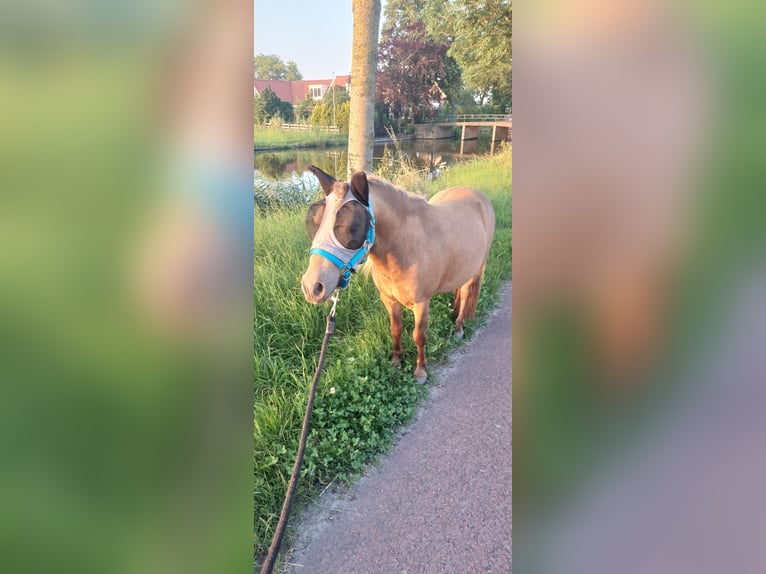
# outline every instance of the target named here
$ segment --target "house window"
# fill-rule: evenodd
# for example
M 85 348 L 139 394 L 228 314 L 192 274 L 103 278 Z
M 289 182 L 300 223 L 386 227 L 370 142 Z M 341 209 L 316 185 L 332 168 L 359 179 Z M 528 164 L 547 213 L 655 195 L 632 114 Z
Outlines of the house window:
M 323 95 L 322 92 L 322 87 L 321 85 L 319 86 L 311 86 L 309 87 L 309 91 L 310 95 L 313 100 L 321 100 Z

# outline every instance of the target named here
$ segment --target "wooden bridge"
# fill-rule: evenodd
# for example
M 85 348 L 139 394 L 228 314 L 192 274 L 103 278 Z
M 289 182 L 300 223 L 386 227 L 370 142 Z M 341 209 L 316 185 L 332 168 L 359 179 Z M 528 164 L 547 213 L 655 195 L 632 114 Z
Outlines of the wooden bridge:
M 492 128 L 492 152 L 494 152 L 496 142 L 503 141 L 512 141 L 512 116 L 508 114 L 459 114 L 447 119 L 430 124 L 419 124 L 415 126 L 415 134 L 418 139 L 447 139 L 453 137 L 454 128 L 461 127 L 461 155 L 466 141 L 477 140 L 479 135 L 479 129 Z

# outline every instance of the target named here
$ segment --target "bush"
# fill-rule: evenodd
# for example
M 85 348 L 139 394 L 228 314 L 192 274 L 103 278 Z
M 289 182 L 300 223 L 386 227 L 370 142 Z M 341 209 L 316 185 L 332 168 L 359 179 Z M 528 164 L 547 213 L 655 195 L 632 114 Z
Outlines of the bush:
M 340 104 L 335 103 L 335 121 L 333 124 L 333 105 L 332 101 L 329 102 L 325 101 L 316 105 L 309 119 L 309 123 L 316 126 L 329 126 L 336 125 L 340 128 L 341 132 L 347 133 L 349 128 L 350 106 L 350 102 L 346 101 Z
M 260 124 L 278 117 L 287 122 L 292 122 L 294 118 L 294 112 L 292 104 L 279 99 L 273 91 L 267 86 L 260 95 L 254 97 L 254 122 Z

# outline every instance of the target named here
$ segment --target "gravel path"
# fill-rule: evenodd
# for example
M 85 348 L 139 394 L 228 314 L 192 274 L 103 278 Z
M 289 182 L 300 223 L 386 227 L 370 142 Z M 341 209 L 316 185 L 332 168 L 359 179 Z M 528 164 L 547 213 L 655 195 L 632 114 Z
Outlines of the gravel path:
M 325 493 L 299 520 L 294 552 L 289 558 L 287 572 L 294 574 L 433 574 L 511 573 L 512 551 L 511 511 L 512 507 L 511 287 L 509 282 L 503 291 L 499 308 L 470 342 L 453 356 L 449 364 L 434 372 L 439 383 L 433 388 L 429 400 L 389 454 L 349 491 Z

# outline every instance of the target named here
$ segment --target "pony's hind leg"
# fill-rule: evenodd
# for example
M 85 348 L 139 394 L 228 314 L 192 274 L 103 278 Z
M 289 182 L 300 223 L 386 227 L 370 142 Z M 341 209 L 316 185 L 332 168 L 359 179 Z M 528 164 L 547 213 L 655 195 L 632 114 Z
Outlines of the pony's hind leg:
M 454 307 L 457 312 L 457 317 L 455 325 L 455 338 L 462 339 L 464 335 L 463 325 L 465 320 L 469 320 L 473 318 L 477 307 L 484 267 L 483 264 L 478 273 L 456 291 Z
M 403 348 L 401 340 L 402 326 L 402 305 L 394 299 L 385 297 L 381 294 L 381 298 L 388 312 L 390 320 L 390 326 L 393 342 L 392 365 L 396 367 L 400 366 L 403 353 Z
M 427 379 L 425 347 L 427 340 L 427 328 L 430 306 L 430 299 L 423 302 L 416 302 L 414 306 L 415 324 L 413 335 L 413 339 L 417 347 L 418 357 L 414 376 L 417 382 L 424 383 Z

